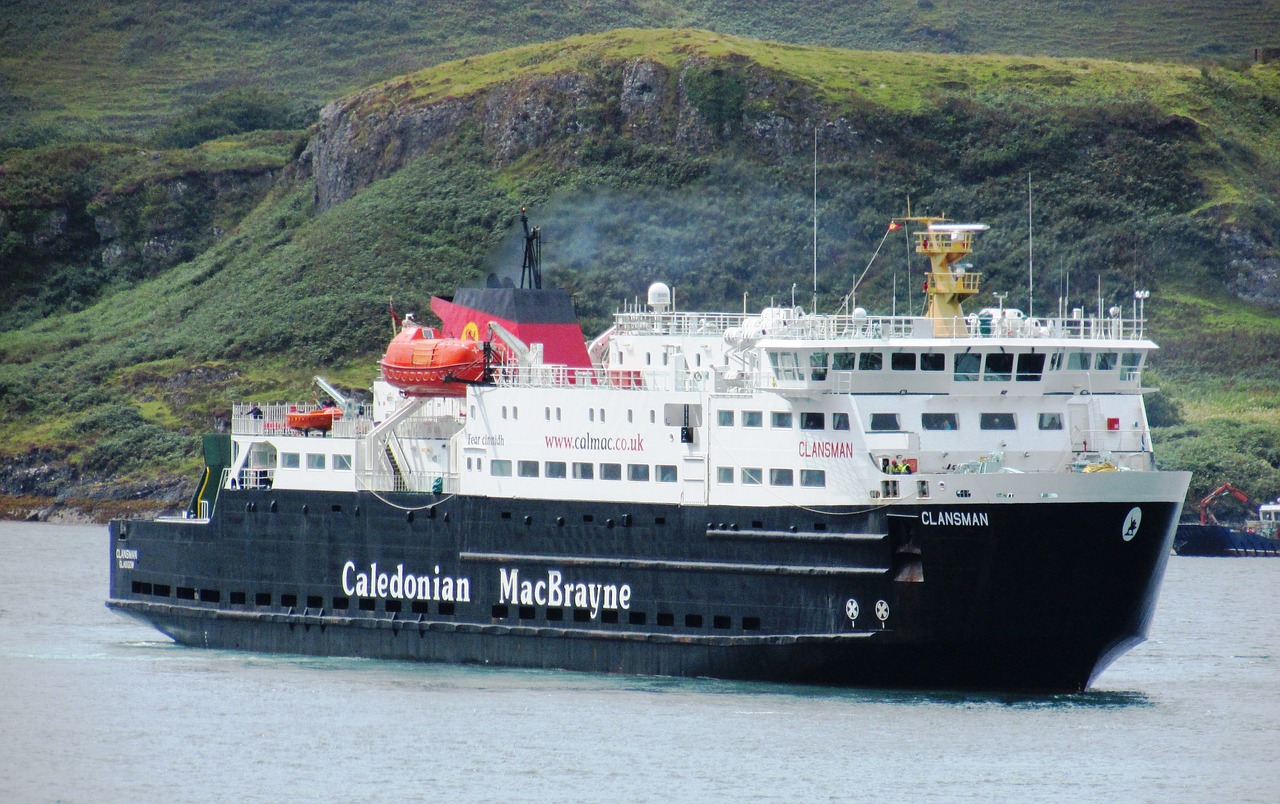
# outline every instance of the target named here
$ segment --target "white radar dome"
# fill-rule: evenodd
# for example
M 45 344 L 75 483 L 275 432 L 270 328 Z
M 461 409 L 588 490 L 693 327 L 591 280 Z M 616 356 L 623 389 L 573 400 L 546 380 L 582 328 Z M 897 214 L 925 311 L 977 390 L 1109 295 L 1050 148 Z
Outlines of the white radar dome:
M 647 299 L 649 307 L 656 312 L 665 312 L 671 307 L 671 290 L 666 284 L 659 282 L 655 282 L 648 288 Z

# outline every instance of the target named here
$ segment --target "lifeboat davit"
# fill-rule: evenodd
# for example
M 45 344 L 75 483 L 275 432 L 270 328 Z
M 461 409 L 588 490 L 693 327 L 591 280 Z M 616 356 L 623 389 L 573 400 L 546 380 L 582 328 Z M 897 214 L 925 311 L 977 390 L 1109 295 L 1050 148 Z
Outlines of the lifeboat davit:
M 391 342 L 380 364 L 384 380 L 408 396 L 430 396 L 459 397 L 465 395 L 467 385 L 482 381 L 485 373 L 484 345 L 476 341 L 448 338 L 436 338 L 433 330 L 408 325 Z
M 313 430 L 327 432 L 332 429 L 334 421 L 342 418 L 343 414 L 341 409 L 336 407 L 322 407 L 307 411 L 290 411 L 286 413 L 286 425 L 293 429 L 305 431 Z

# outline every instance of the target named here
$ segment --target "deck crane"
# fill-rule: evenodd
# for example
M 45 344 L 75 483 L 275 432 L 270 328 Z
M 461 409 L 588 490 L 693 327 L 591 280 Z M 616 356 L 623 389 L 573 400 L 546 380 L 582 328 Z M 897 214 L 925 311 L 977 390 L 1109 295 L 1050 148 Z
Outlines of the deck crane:
M 1249 499 L 1246 494 L 1228 482 L 1223 482 L 1199 502 L 1199 516 L 1201 525 L 1218 524 L 1217 520 L 1210 510 L 1210 506 L 1218 499 L 1229 494 L 1245 504 L 1249 504 Z

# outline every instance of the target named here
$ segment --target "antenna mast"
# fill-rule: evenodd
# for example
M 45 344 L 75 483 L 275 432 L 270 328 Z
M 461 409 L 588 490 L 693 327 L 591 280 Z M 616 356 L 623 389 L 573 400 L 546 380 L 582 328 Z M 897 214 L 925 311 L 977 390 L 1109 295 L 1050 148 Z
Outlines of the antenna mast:
M 1032 211 L 1032 195 L 1031 174 L 1028 173 L 1028 289 L 1029 293 L 1028 308 L 1028 317 L 1034 317 L 1034 279 L 1033 256 L 1033 234 Z
M 520 288 L 542 289 L 541 267 L 541 240 L 540 227 L 534 227 L 530 230 L 526 212 L 526 208 L 522 207 L 520 217 L 524 232 L 525 241 Z
M 817 314 L 817 294 L 818 290 L 817 271 L 817 179 L 818 132 L 815 120 L 814 129 L 813 168 L 813 267 L 813 297 L 811 313 Z

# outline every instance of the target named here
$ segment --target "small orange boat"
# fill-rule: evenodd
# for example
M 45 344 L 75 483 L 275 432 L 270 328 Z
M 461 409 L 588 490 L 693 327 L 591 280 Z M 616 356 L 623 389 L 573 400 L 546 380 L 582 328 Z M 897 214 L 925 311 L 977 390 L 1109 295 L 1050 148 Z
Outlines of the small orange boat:
M 306 431 L 314 430 L 323 432 L 327 432 L 332 429 L 334 421 L 342 418 L 343 414 L 341 409 L 336 407 L 321 407 L 308 411 L 291 411 L 286 414 L 286 423 L 291 429 Z
M 380 364 L 384 380 L 408 396 L 455 397 L 465 396 L 466 385 L 482 381 L 485 371 L 484 344 L 474 341 L 449 338 L 436 338 L 433 330 L 408 325 L 391 342 Z

